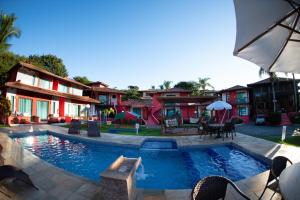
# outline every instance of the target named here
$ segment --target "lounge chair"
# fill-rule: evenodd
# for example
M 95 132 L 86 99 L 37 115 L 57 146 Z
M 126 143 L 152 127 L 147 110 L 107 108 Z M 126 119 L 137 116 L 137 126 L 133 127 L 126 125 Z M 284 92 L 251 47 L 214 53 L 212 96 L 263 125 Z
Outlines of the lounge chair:
M 100 137 L 100 130 L 98 126 L 98 123 L 95 121 L 88 121 L 87 135 L 90 137 Z
M 250 200 L 232 181 L 224 177 L 220 176 L 209 176 L 199 181 L 193 189 L 191 195 L 191 200 L 213 200 L 224 199 L 226 195 L 227 186 L 228 184 L 232 186 L 232 188 L 236 190 L 244 199 Z
M 70 124 L 70 128 L 68 130 L 68 134 L 80 134 L 81 122 L 78 120 L 72 119 Z
M 260 197 L 258 198 L 260 199 L 262 198 L 267 188 L 268 188 L 274 191 L 274 195 L 273 193 L 274 196 L 276 192 L 279 192 L 279 180 L 278 178 L 283 170 L 286 168 L 288 163 L 293 164 L 289 159 L 283 156 L 276 156 L 272 161 L 272 163 L 268 178 L 266 185 Z
M 14 180 L 21 181 L 38 190 L 38 188 L 34 185 L 29 176 L 29 175 L 22 170 L 14 166 L 10 165 L 4 165 L 0 166 L 0 182 L 11 179 Z M 2 145 L 0 143 L 0 157 L 1 163 L 4 163 L 4 159 L 1 154 L 3 149 Z M 10 195 L 9 195 L 4 192 L 0 190 L 0 192 L 7 196 L 8 197 L 10 197 Z

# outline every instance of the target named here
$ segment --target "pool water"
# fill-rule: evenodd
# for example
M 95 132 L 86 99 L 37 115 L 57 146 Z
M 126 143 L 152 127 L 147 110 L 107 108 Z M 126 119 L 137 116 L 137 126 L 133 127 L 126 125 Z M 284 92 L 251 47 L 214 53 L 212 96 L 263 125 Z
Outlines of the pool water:
M 40 135 L 36 135 L 20 137 L 13 137 L 13 140 L 22 145 L 23 147 L 42 159 L 52 164 L 65 170 L 97 182 L 100 181 L 99 174 L 103 171 L 117 158 L 121 155 L 128 157 L 142 157 L 142 164 L 139 168 L 136 175 L 137 181 L 137 187 L 141 188 L 156 189 L 183 189 L 192 188 L 197 181 L 202 178 L 209 175 L 221 175 L 229 178 L 234 181 L 250 177 L 267 170 L 268 166 L 264 163 L 256 159 L 236 148 L 229 145 L 222 145 L 205 147 L 181 148 L 175 150 L 173 142 L 161 143 L 153 141 L 143 144 L 147 147 L 156 147 L 154 148 L 141 148 L 130 146 L 120 146 L 66 137 L 55 134 L 44 134 Z M 170 149 L 164 147 L 172 147 Z

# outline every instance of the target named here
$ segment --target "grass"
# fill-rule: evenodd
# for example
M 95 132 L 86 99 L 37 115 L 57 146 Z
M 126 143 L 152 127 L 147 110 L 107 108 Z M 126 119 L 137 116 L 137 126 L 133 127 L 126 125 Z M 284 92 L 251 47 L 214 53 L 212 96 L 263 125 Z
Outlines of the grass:
M 9 127 L 8 125 L 0 124 L 0 128 Z
M 134 130 L 133 131 L 134 127 L 133 125 L 122 125 L 121 128 L 116 128 L 115 125 L 110 125 L 102 124 L 100 130 L 101 132 L 105 132 L 108 133 L 108 130 L 111 129 L 121 130 L 123 129 L 124 131 L 116 133 L 113 134 L 125 135 L 140 136 L 161 136 L 160 129 L 154 128 L 150 128 L 140 127 L 139 131 L 139 135 L 136 135 L 135 131 Z M 81 130 L 87 130 L 87 126 L 86 124 L 82 124 L 81 126 Z M 69 128 L 70 126 L 71 125 L 67 124 L 62 127 L 64 127 Z M 132 131 L 128 130 L 125 129 L 132 129 Z
M 300 136 L 287 136 L 285 140 L 286 141 L 281 141 L 281 136 L 259 136 L 259 138 L 260 138 L 274 142 L 282 144 L 292 145 L 293 146 L 300 147 Z

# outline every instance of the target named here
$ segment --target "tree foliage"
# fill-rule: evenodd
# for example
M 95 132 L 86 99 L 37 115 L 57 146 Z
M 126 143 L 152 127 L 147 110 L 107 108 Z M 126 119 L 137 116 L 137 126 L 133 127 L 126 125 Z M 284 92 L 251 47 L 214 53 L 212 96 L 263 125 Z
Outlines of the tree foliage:
M 209 82 L 210 78 L 198 78 L 197 86 L 197 90 L 200 96 L 201 95 L 205 95 L 205 93 L 208 89 L 209 88 L 214 89 L 214 88 Z
M 2 96 L 0 98 L 0 116 L 2 117 L 2 121 L 5 125 L 6 121 L 6 119 L 10 114 L 11 116 L 12 111 L 11 110 L 11 105 L 10 101 L 6 98 Z
M 171 87 L 172 81 L 166 81 L 166 79 L 163 83 L 164 90 L 165 89 L 171 89 Z
M 125 92 L 125 95 L 123 95 L 122 100 L 135 99 L 139 99 L 141 98 L 141 94 L 139 92 L 139 87 L 137 86 L 128 86 L 128 88 Z
M 85 76 L 76 76 L 72 78 L 74 79 L 74 80 L 83 84 L 87 85 L 91 83 L 93 81 L 91 81 Z
M 14 25 L 15 22 L 17 18 L 16 17 L 14 14 L 8 15 L 1 12 L 0 15 L 0 52 L 3 52 L 8 50 L 11 45 L 8 42 L 11 38 L 16 37 L 20 37 L 21 33 L 20 29 L 16 28 Z
M 7 78 L 7 72 L 16 64 L 21 61 L 26 61 L 26 57 L 17 55 L 12 53 L 8 51 L 4 52 L 1 52 L 0 55 L 0 85 L 4 84 L 6 82 Z
M 63 60 L 54 55 L 50 54 L 46 55 L 30 55 L 27 60 L 29 62 L 36 66 L 40 67 L 47 70 L 48 71 L 62 77 L 67 77 L 68 75 L 67 69 L 66 68 L 63 62 Z

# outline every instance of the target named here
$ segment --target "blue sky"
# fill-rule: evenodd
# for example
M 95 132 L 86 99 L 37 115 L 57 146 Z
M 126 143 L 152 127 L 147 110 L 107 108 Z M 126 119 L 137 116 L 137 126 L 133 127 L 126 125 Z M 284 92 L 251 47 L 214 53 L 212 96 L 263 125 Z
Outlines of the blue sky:
M 15 0 L 0 0 L 0 7 L 7 13 L 15 13 L 18 18 L 16 24 L 22 31 L 21 38 L 9 41 L 13 44 L 11 51 L 22 55 L 39 54 L 53 54 L 63 59 L 71 77 L 78 75 L 85 76 L 94 81 L 102 81 L 107 83 L 112 87 L 123 89 L 130 85 L 137 85 L 143 89 L 149 89 L 152 85 L 159 86 L 165 79 L 173 82 L 195 80 L 199 77 L 211 77 L 210 83 L 217 89 L 227 88 L 238 84 L 243 85 L 259 80 L 258 73 L 259 68 L 255 65 L 232 55 L 235 39 L 235 18 L 233 0 L 219 1 L 179 0 L 109 0 L 105 1 L 95 0 Z

